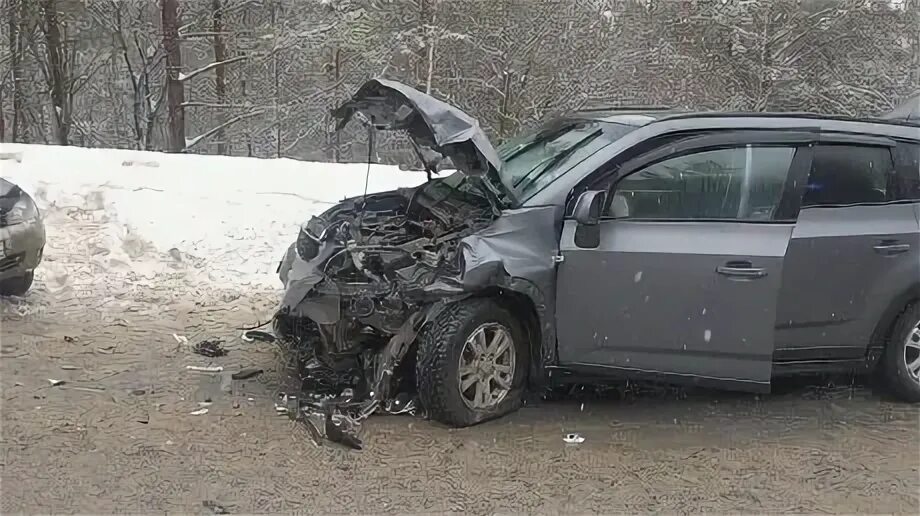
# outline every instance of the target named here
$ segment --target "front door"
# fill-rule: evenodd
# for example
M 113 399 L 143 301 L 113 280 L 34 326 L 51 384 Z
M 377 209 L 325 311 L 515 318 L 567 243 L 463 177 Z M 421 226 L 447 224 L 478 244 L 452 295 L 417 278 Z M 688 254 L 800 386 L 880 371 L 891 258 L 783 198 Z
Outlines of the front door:
M 658 374 L 688 382 L 713 381 L 755 391 L 768 389 L 771 375 L 776 304 L 782 278 L 784 257 L 794 226 L 797 204 L 790 202 L 795 190 L 789 170 L 808 166 L 811 158 L 810 133 L 755 132 L 699 137 L 673 144 L 625 164 L 609 183 L 608 202 L 600 222 L 600 241 L 596 248 L 580 248 L 575 242 L 576 220 L 565 220 L 560 246 L 564 259 L 559 266 L 557 304 L 558 351 L 560 364 L 613 368 L 625 373 Z

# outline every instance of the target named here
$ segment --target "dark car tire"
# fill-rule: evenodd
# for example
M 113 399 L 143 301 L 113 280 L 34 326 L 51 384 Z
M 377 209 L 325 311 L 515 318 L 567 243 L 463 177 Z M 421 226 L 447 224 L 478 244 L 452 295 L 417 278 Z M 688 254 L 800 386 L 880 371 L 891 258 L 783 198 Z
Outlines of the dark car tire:
M 493 300 L 486 298 L 473 298 L 450 305 L 428 322 L 419 336 L 416 366 L 416 375 L 419 397 L 430 418 L 453 427 L 466 427 L 511 413 L 521 407 L 529 366 L 526 333 L 515 318 Z M 460 360 L 466 341 L 481 325 L 498 324 L 510 332 L 515 360 L 511 376 L 511 387 L 500 402 L 487 409 L 472 409 L 464 401 L 460 389 Z
M 920 322 L 920 302 L 916 302 L 908 307 L 898 318 L 893 329 L 883 357 L 880 371 L 889 390 L 898 398 L 904 401 L 914 403 L 920 402 L 920 381 L 912 377 L 907 368 L 905 353 L 908 347 L 908 340 L 914 332 Z
M 27 272 L 24 276 L 10 278 L 0 281 L 0 296 L 21 296 L 28 292 L 32 285 L 34 277 L 34 272 Z

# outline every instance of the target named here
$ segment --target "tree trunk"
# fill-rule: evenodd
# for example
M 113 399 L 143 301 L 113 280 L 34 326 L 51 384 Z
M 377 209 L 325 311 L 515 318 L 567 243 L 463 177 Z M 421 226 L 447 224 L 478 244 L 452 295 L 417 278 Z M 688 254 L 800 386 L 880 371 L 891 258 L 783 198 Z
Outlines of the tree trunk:
M 161 16 L 163 35 L 163 43 L 166 53 L 167 109 L 168 116 L 167 139 L 167 152 L 182 152 L 185 147 L 185 124 L 183 102 L 184 104 L 184 90 L 183 85 L 178 79 L 182 64 L 178 37 L 179 17 L 178 12 L 179 8 L 178 0 L 162 0 L 161 9 Z
M 222 4 L 221 0 L 212 0 L 211 5 L 212 10 L 213 34 L 213 49 L 215 62 L 221 63 L 226 60 L 226 47 L 223 36 L 223 19 Z M 225 65 L 221 64 L 215 68 L 216 75 L 215 92 L 216 90 L 217 103 L 223 105 L 227 104 L 226 95 L 226 72 Z M 224 129 L 220 129 L 216 134 L 217 144 L 217 152 L 222 155 L 227 154 L 228 147 L 226 141 L 226 137 Z M 225 121 L 222 111 L 218 111 L 218 126 L 222 126 Z
M 21 67 L 22 49 L 22 37 L 19 30 L 20 6 L 20 0 L 7 0 L 7 8 L 9 15 L 8 21 L 9 51 L 11 58 L 11 94 L 13 106 L 11 125 L 9 129 L 11 141 L 15 142 L 19 141 L 20 134 L 20 122 L 23 118 L 22 108 L 23 100 L 20 85 L 22 73 Z
M 68 65 L 63 46 L 63 38 L 58 20 L 56 0 L 42 0 L 41 4 L 43 19 L 43 30 L 45 38 L 49 77 L 49 86 L 53 110 L 52 116 L 55 142 L 60 145 L 69 145 L 69 138 L 71 110 L 69 101 Z

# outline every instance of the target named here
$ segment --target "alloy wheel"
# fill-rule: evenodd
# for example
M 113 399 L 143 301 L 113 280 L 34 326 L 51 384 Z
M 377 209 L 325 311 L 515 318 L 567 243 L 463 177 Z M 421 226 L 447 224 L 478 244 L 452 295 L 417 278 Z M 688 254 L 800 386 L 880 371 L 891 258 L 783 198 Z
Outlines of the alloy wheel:
M 510 330 L 499 323 L 486 323 L 476 328 L 465 341 L 459 360 L 458 379 L 461 398 L 468 408 L 476 410 L 489 409 L 501 403 L 511 390 L 516 366 L 516 351 Z

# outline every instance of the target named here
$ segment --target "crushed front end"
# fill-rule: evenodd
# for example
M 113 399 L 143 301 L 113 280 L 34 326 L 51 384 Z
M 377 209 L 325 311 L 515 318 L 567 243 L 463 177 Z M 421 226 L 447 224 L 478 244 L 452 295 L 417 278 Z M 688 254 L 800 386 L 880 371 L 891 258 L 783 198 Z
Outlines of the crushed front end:
M 283 410 L 297 417 L 326 419 L 311 428 L 326 437 L 341 435 L 341 424 L 353 427 L 379 407 L 396 413 L 412 410 L 406 392 L 413 389 L 412 371 L 403 361 L 426 321 L 445 305 L 468 294 L 464 287 L 464 239 L 490 226 L 513 201 L 513 192 L 498 173 L 500 159 L 475 120 L 458 109 L 403 84 L 376 78 L 364 84 L 352 98 L 334 111 L 339 130 L 353 118 L 359 118 L 367 128 L 371 148 L 375 131 L 405 131 L 430 178 L 448 159 L 457 172 L 416 187 L 346 199 L 303 225 L 295 243 L 288 249 L 278 271 L 286 292 L 274 321 L 274 332 L 299 358 L 303 381 L 303 395 Z
M 288 250 L 278 270 L 287 291 L 273 323 L 275 332 L 299 358 L 305 391 L 311 399 L 299 399 L 323 413 L 324 407 L 336 403 L 336 409 L 351 408 L 350 418 L 357 419 L 379 408 L 398 412 L 407 411 L 413 385 L 411 368 L 398 368 L 431 311 L 464 293 L 461 283 L 462 260 L 461 239 L 491 224 L 498 214 L 480 183 L 482 179 L 457 173 L 417 187 L 347 199 L 301 226 L 297 240 Z

